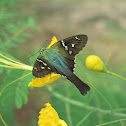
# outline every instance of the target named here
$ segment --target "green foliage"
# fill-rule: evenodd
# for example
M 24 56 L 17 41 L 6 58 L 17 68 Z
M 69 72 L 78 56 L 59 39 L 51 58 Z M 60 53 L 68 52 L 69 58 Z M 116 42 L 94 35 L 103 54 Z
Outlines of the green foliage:
M 125 39 L 126 29 L 124 26 L 123 28 L 119 26 L 121 25 L 119 23 L 114 21 L 115 20 L 110 19 L 106 19 L 105 21 L 104 19 L 104 23 L 106 27 L 108 30 L 108 31 L 105 35 L 105 37 L 111 40 L 113 40 L 114 44 L 115 43 L 117 39 L 118 40 L 120 41 Z
M 121 118 L 122 119 L 123 119 L 125 115 L 126 118 L 125 109 L 122 111 L 117 110 L 120 108 L 125 108 L 126 104 L 125 99 L 125 92 L 126 88 L 124 84 L 126 83 L 120 79 L 114 77 L 103 73 L 100 73 L 87 70 L 87 69 L 84 65 L 84 61 L 85 57 L 84 56 L 82 61 L 82 56 L 79 57 L 77 57 L 76 69 L 75 72 L 82 80 L 87 79 L 84 81 L 86 81 L 90 84 L 91 88 L 91 89 L 88 93 L 88 95 L 84 96 L 80 95 L 79 91 L 67 80 L 63 78 L 58 79 L 55 83 L 56 87 L 54 88 L 47 85 L 47 89 L 52 93 L 52 97 L 50 100 L 53 107 L 55 108 L 59 115 L 61 119 L 65 120 L 70 126 L 85 126 L 83 125 L 90 126 L 96 126 L 96 125 L 117 120 Z M 113 126 L 121 126 L 126 125 L 126 121 L 118 121 L 109 125 Z M 100 95 L 97 91 L 98 90 L 103 96 Z M 65 106 L 69 106 L 68 108 Z M 80 71 L 81 68 L 81 73 Z M 105 99 L 102 98 L 104 97 Z M 112 107 L 112 112 L 111 110 Z
M 116 121 L 120 119 L 126 118 L 125 109 L 126 103 L 125 100 L 125 92 L 126 88 L 123 81 L 119 79 L 104 73 L 100 73 L 87 70 L 87 69 L 84 64 L 84 60 L 86 57 L 82 55 L 85 54 L 85 50 L 83 50 L 76 59 L 76 69 L 75 71 L 76 75 L 84 81 L 89 82 L 87 83 L 91 86 L 91 90 L 87 93 L 89 94 L 85 96 L 80 95 L 79 91 L 65 78 L 61 78 L 51 84 L 51 85 L 55 85 L 53 86 L 46 85 L 40 89 L 44 89 L 44 87 L 47 87 L 46 91 L 51 93 L 51 97 L 50 100 L 52 105 L 56 110 L 58 113 L 60 118 L 64 120 L 71 126 L 76 126 L 93 125 L 93 126 L 107 122 Z M 31 81 L 32 75 L 29 75 L 29 76 L 20 80 L 15 84 L 8 87 L 3 94 L 3 95 L 0 100 L 0 104 L 2 109 L 1 112 L 7 113 L 8 111 L 14 116 L 12 111 L 15 104 L 18 109 L 20 109 L 25 104 L 27 104 L 28 98 L 28 89 L 27 84 Z M 13 70 L 11 69 L 6 71 L 6 78 L 5 76 L 4 81 L 7 85 L 7 83 L 11 82 L 21 76 L 25 75 L 26 73 L 21 70 Z M 121 126 L 126 125 L 125 121 L 117 121 L 119 122 L 112 123 L 111 126 Z M 8 124 L 13 124 L 13 118 L 11 118 L 11 121 L 8 120 L 9 116 L 7 116 L 2 113 L 4 117 Z M 9 102 L 6 106 L 6 104 L 5 100 L 9 97 Z M 32 64 L 33 62 L 33 58 L 35 59 L 35 54 L 32 58 Z M 124 108 L 124 110 L 121 111 L 120 108 Z M 2 85 L 1 88 L 3 88 Z M 5 109 L 8 108 L 8 110 Z M 83 61 L 82 59 L 83 56 Z M 45 96 L 46 97 L 47 93 Z
M 1 31 L 0 34 L 2 38 L 2 40 L 0 42 L 1 44 L 0 49 L 3 50 L 7 50 L 8 48 L 17 47 L 19 43 L 24 43 L 27 38 L 31 38 L 33 36 L 30 34 L 25 32 L 25 31 L 27 28 L 31 28 L 37 30 L 35 29 L 40 29 L 35 25 L 34 20 L 33 18 L 29 18 L 25 21 L 17 21 L 16 25 L 11 23 L 6 24 L 5 26 L 5 30 Z M 27 104 L 28 98 L 27 100 L 28 91 L 28 87 L 26 83 L 27 82 L 29 81 L 25 81 L 25 83 L 22 82 L 24 81 L 19 81 L 17 87 L 16 86 L 14 90 L 13 87 L 11 91 L 11 87 L 9 87 L 11 93 L 12 92 L 12 94 L 8 95 L 12 98 L 10 98 L 13 102 L 13 98 L 15 97 L 15 101 L 16 105 L 17 108 L 21 108 L 23 104 Z M 23 75 L 22 71 L 18 70 L 21 72 L 15 73 L 17 70 L 16 71 L 12 69 L 13 70 L 9 69 L 8 68 L 7 72 L 5 72 L 6 77 L 4 79 L 9 81 L 5 81 L 6 84 L 13 81 L 14 80 L 22 76 L 23 76 Z M 4 68 L 0 69 L 0 73 L 2 73 L 4 69 L 2 69 Z M 9 77 L 11 79 L 6 79 Z M 4 96 L 1 98 L 4 99 Z M 10 58 L 14 59 L 13 57 Z M 9 54 L 8 56 L 10 57 Z M 15 89 L 15 93 L 14 91 Z
M 8 8 L 10 7 L 14 7 L 17 3 L 18 1 L 22 1 L 21 0 L 15 1 L 17 0 L 0 0 L 0 28 L 1 26 L 0 33 L 0 53 L 12 59 L 18 61 L 15 58 L 4 52 L 3 54 L 3 51 L 8 51 L 8 49 L 15 48 L 16 48 L 21 44 L 25 42 L 28 38 L 32 38 L 33 36 L 32 34 L 28 32 L 29 28 L 31 30 L 40 30 L 38 26 L 35 23 L 34 18 L 30 17 L 27 16 L 27 19 L 24 15 L 24 18 L 21 13 L 19 14 L 13 12 L 13 9 Z M 14 125 L 14 107 L 18 108 L 19 109 L 25 104 L 27 104 L 28 100 L 28 84 L 31 80 L 32 76 L 31 74 L 23 79 L 18 81 L 13 84 L 10 85 L 5 89 L 0 97 L 0 112 L 6 123 L 11 126 Z M 0 68 L 0 73 L 1 77 L 0 82 L 0 91 L 11 82 L 20 77 L 26 74 L 27 73 L 23 70 L 5 69 L 1 67 Z M 3 126 L 3 124 L 0 119 L 0 126 Z M 17 16 L 20 15 L 20 18 Z M 0 57 L 0 58 L 4 58 L 2 57 Z
M 17 2 L 24 2 L 26 0 L 0 0 L 0 5 L 3 5 L 1 6 L 5 5 L 9 5 L 10 7 L 14 7 L 15 6 Z
M 24 16 L 20 13 L 19 12 L 15 13 L 13 12 L 16 12 L 12 9 L 11 9 L 7 6 L 1 6 L 4 4 L 6 4 L 7 1 L 6 0 L 4 1 L 2 0 L 1 3 L 4 3 L 2 4 L 0 4 L 1 5 L 0 9 L 0 28 L 1 26 L 0 33 L 0 50 L 6 51 L 10 48 L 17 48 L 19 44 L 23 43 L 25 42 L 27 38 L 31 38 L 32 36 L 31 34 L 26 31 L 30 29 L 35 30 L 40 30 L 38 26 L 36 26 L 34 19 L 32 17 L 28 17 L 27 15 L 27 18 L 25 13 Z M 15 0 L 10 0 L 10 4 L 12 2 L 15 2 Z M 21 16 L 18 16 L 19 15 Z
M 30 38 L 33 36 L 30 34 L 25 32 L 25 30 L 29 29 L 27 28 L 32 28 L 36 30 L 37 29 L 39 28 L 35 25 L 34 20 L 33 18 L 29 18 L 25 21 L 17 21 L 17 24 L 16 25 L 11 23 L 6 24 L 5 29 L 6 30 L 1 31 L 0 34 L 2 39 L 0 41 L 1 44 L 0 49 L 5 51 L 9 48 L 15 47 L 14 48 L 18 47 L 18 44 L 21 43 L 26 42 L 24 41 L 28 38 Z
M 4 90 L 1 97 L 0 98 L 1 99 L 0 102 L 0 108 L 1 108 L 0 112 L 2 113 L 5 112 L 3 113 L 8 113 L 7 117 L 6 115 L 2 115 L 5 116 L 5 120 L 7 120 L 6 122 L 7 124 L 11 124 L 13 123 L 12 116 L 13 118 L 13 116 L 9 114 L 14 114 L 13 112 L 9 113 L 8 112 L 13 110 L 15 105 L 18 109 L 22 107 L 23 104 L 27 104 L 28 98 L 27 99 L 28 95 L 28 82 L 27 84 L 28 80 L 30 83 L 31 79 L 31 75 L 28 77 L 23 79 L 23 80 L 24 81 L 20 80 L 9 86 Z M 0 91 L 5 85 L 6 84 L 7 84 L 20 77 L 24 75 L 22 74 L 26 74 L 27 73 L 22 71 L 24 70 L 15 70 L 11 69 L 8 71 L 8 75 L 4 78 L 4 84 L 1 86 Z M 9 123 L 9 115 L 12 119 L 11 120 Z
M 31 75 L 30 78 L 28 76 L 27 79 L 24 78 L 22 82 L 22 80 L 18 81 L 21 83 L 18 83 L 17 87 L 16 85 L 15 99 L 15 103 L 17 108 L 19 109 L 24 105 L 22 104 L 27 104 L 28 100 L 28 96 L 27 98 L 28 94 L 28 83 L 25 82 L 28 82 L 24 80 L 28 80 L 30 81 Z
M 99 47 L 98 42 L 96 46 L 89 47 L 95 42 L 99 40 L 96 33 L 93 32 L 94 38 L 90 34 L 89 41 L 91 44 L 87 45 L 85 49 L 79 53 L 76 59 L 76 67 L 75 71 L 76 75 L 84 81 L 90 83 L 91 89 L 86 96 L 82 96 L 79 92 L 72 84 L 72 83 L 65 78 L 62 77 L 51 84 L 40 88 L 36 88 L 34 92 L 38 97 L 33 98 L 33 92 L 29 93 L 29 89 L 27 86 L 33 77 L 34 76 L 30 75 L 22 79 L 7 87 L 0 98 L 0 112 L 2 116 L 6 123 L 10 126 L 16 125 L 18 119 L 17 116 L 17 112 L 18 110 L 14 108 L 22 109 L 20 111 L 27 114 L 25 107 L 27 107 L 28 112 L 34 116 L 32 119 L 30 115 L 30 117 L 27 124 L 26 120 L 19 122 L 25 125 L 30 126 L 34 124 L 31 120 L 38 122 L 38 114 L 40 110 L 45 102 L 50 101 L 53 107 L 55 108 L 59 115 L 59 117 L 67 122 L 69 126 L 95 126 L 99 124 L 105 123 L 121 119 L 126 118 L 126 114 L 125 89 L 126 91 L 125 81 L 112 76 L 108 75 L 104 73 L 100 73 L 87 70 L 85 66 L 85 57 L 89 51 L 87 50 L 87 46 L 90 51 L 90 54 L 96 54 L 97 51 L 91 51 L 95 49 L 103 48 L 105 50 L 104 52 L 105 56 L 107 50 L 103 47 Z M 9 8 L 15 6 L 19 0 L 10 0 L 7 4 L 7 0 L 0 0 L 0 46 L 0 50 L 7 51 L 12 48 L 18 48 L 22 43 L 26 42 L 27 38 L 31 38 L 33 35 L 27 32 L 27 29 L 40 30 L 34 23 L 34 19 L 30 17 L 26 18 L 21 17 L 17 19 L 17 14 L 12 12 L 12 10 L 7 8 L 9 5 Z M 105 31 L 103 35 L 104 27 L 103 29 L 101 37 L 105 38 L 105 42 L 111 49 L 111 45 L 119 47 L 121 39 L 125 48 L 125 37 L 126 29 L 120 27 L 117 23 L 109 19 L 107 19 L 100 23 L 104 22 L 106 33 Z M 28 73 L 23 70 L 4 69 L 0 66 L 0 91 L 9 83 L 20 77 Z M 112 56 L 117 58 L 117 60 L 113 60 L 110 64 L 111 70 L 125 77 L 125 73 L 126 69 L 125 64 L 125 60 L 121 60 L 125 57 L 126 52 L 121 50 L 114 50 L 119 54 Z M 114 126 L 126 126 L 126 121 L 119 121 L 114 123 L 109 124 L 107 125 Z M 38 54 L 31 58 L 32 66 Z M 17 60 L 9 55 L 2 52 L 2 54 L 6 55 L 10 58 Z M 88 32 L 93 31 L 92 28 L 93 25 L 90 25 L 90 31 L 88 28 Z M 32 106 L 34 105 L 31 110 L 28 103 L 29 101 Z M 42 90 L 40 94 L 38 95 L 37 89 Z M 95 37 L 98 39 L 91 42 L 91 36 L 94 40 Z M 3 124 L 0 119 L 0 126 L 3 126 Z M 22 54 L 25 60 L 27 57 L 23 54 Z M 81 31 L 78 26 L 77 27 L 78 31 Z M 32 113 L 34 109 L 37 113 Z M 101 54 L 97 54 L 103 57 L 102 52 Z M 112 107 L 113 112 L 114 113 L 110 112 Z M 18 121 L 17 125 L 21 125 Z M 41 98 L 41 93 L 44 99 Z M 22 119 L 20 114 L 19 113 L 20 119 Z M 16 5 L 17 9 L 19 7 Z M 77 18 L 78 22 L 80 20 Z M 83 15 L 84 17 L 87 15 Z M 53 24 L 53 22 L 50 23 Z M 107 40 L 110 39 L 110 41 Z M 102 41 L 99 42 L 102 43 Z M 104 41 L 103 44 L 104 47 Z

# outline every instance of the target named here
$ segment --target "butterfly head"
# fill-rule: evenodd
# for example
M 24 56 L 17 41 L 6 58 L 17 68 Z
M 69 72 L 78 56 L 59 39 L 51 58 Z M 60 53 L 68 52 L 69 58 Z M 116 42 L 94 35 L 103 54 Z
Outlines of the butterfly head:
M 43 46 L 40 50 L 40 54 L 42 54 L 43 51 L 47 49 L 44 47 Z

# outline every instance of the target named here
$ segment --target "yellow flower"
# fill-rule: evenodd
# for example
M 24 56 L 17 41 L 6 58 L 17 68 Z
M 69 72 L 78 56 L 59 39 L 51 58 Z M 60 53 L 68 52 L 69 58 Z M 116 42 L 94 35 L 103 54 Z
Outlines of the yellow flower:
M 38 113 L 40 113 L 39 117 L 39 121 L 38 122 L 39 126 L 68 126 L 65 121 L 60 119 L 57 112 L 55 110 L 51 105 L 50 103 L 46 103 L 45 106 L 47 107 L 40 109 L 42 110 Z
M 47 83 L 51 83 L 56 80 L 60 77 L 60 75 L 52 73 L 52 74 L 46 76 L 42 78 L 38 78 L 34 79 L 36 80 L 32 79 L 32 83 L 31 81 L 28 85 L 28 87 L 31 86 L 37 87 L 41 87 L 47 84 Z
M 10 68 L 17 69 L 31 70 L 32 70 L 32 67 L 30 66 L 19 62 L 9 58 L 4 55 L 0 53 L 0 57 L 3 57 L 1 58 L 0 59 L 0 67 Z M 4 59 L 3 60 L 3 58 L 4 58 Z M 2 64 L 1 65 L 1 63 L 2 63 Z
M 34 79 L 36 80 L 32 79 L 32 82 L 29 83 L 28 86 L 41 87 L 48 83 L 51 83 L 56 80 L 60 77 L 60 75 L 53 73 L 51 74 L 46 76 L 42 78 L 38 78 Z M 57 39 L 55 36 L 53 37 L 51 42 L 47 48 L 49 48 L 54 44 L 59 41 Z
M 104 70 L 104 63 L 103 62 L 98 56 L 94 55 L 90 55 L 86 58 L 86 62 L 84 63 L 86 63 L 86 67 L 90 70 L 99 72 L 103 72 Z
M 54 44 L 59 41 L 57 39 L 55 36 L 53 37 L 51 42 L 47 48 L 49 48 Z

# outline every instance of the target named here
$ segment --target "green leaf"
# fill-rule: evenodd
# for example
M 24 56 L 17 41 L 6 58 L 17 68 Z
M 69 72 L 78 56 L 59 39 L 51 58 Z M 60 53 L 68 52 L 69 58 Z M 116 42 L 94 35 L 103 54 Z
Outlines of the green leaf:
M 6 0 L 0 0 L 0 5 L 4 5 L 6 2 Z
M 14 7 L 16 5 L 16 1 L 14 0 L 10 0 L 9 3 L 10 1 L 10 6 Z
M 22 106 L 23 104 L 22 96 L 21 98 L 20 91 L 17 92 L 19 93 L 16 93 L 15 100 L 16 106 L 19 110 Z
M 12 42 L 7 45 L 7 47 L 11 48 L 9 47 L 13 48 L 11 47 L 17 48 L 19 46 L 15 43 Z
M 28 25 L 30 26 L 34 26 L 35 24 L 35 22 L 33 18 L 29 17 L 27 21 Z
M 22 34 L 23 37 L 32 38 L 32 35 L 27 33 Z
M 16 96 L 15 100 L 16 106 L 19 110 L 21 108 L 23 104 L 27 104 L 28 99 L 27 98 L 27 94 L 22 90 L 24 89 L 18 89 L 16 92 Z
M 18 29 L 17 28 L 14 24 L 9 23 L 6 25 L 6 28 L 10 33 L 15 34 L 13 33 L 17 32 Z
M 0 33 L 3 37 L 5 40 L 9 38 L 8 34 L 4 31 L 0 31 L 2 32 Z
M 19 43 L 23 43 L 25 40 L 26 39 L 21 37 L 17 37 L 13 40 Z
M 28 100 L 27 94 L 23 91 L 22 91 L 21 95 L 23 100 L 23 104 L 27 104 Z

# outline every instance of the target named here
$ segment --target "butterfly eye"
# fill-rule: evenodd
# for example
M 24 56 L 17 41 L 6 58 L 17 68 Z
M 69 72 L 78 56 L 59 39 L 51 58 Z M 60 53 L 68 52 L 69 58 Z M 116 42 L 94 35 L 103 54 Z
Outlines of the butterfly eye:
M 45 49 L 43 46 L 40 50 L 40 54 L 42 54 L 42 53 Z
M 42 53 L 42 47 L 39 52 L 40 52 L 41 55 Z

